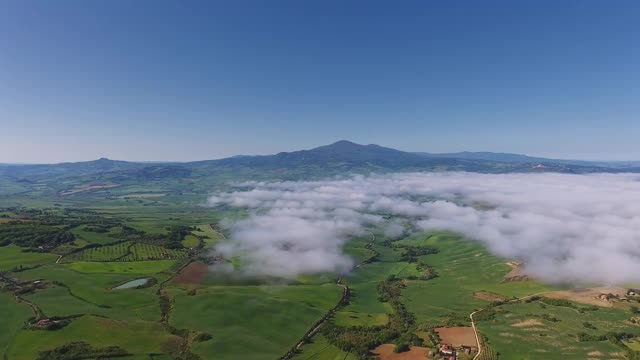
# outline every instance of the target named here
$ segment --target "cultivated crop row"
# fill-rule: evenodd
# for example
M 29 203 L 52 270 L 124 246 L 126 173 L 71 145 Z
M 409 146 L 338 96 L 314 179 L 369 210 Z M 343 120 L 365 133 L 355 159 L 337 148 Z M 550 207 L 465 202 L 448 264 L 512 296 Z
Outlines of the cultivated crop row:
M 150 260 L 173 259 L 183 258 L 187 256 L 187 252 L 183 250 L 168 249 L 158 246 L 149 244 L 130 242 L 129 241 L 112 245 L 90 248 L 65 256 L 61 262 L 75 262 L 80 261 L 97 262 L 120 261 L 133 261 Z

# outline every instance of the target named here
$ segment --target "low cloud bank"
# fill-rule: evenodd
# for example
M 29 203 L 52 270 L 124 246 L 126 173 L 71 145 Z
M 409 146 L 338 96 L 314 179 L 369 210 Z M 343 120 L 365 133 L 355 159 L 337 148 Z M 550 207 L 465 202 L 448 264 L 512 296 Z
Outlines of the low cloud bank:
M 569 175 L 565 174 L 517 174 L 495 175 L 468 173 L 405 173 L 392 175 L 362 176 L 339 180 L 263 183 L 244 183 L 241 191 L 214 194 L 209 200 L 211 206 L 223 204 L 251 209 L 251 216 L 230 226 L 232 241 L 219 246 L 218 251 L 228 256 L 240 255 L 245 259 L 249 272 L 288 277 L 300 274 L 329 271 L 346 272 L 353 266 L 352 260 L 341 251 L 350 236 L 365 234 L 365 229 L 385 222 L 381 214 L 392 214 L 403 218 L 421 230 L 450 230 L 462 233 L 470 239 L 483 242 L 495 254 L 524 261 L 528 272 L 549 282 L 578 281 L 610 284 L 640 281 L 640 176 L 628 174 Z M 398 236 L 403 230 L 398 221 L 385 227 L 389 236 Z

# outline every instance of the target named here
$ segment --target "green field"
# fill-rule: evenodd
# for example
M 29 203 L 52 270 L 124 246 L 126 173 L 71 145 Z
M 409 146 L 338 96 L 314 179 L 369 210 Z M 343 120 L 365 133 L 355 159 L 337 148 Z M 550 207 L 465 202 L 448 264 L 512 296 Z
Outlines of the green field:
M 223 237 L 219 232 L 213 230 L 210 225 L 196 225 L 196 229 L 193 233 L 197 236 L 201 236 L 205 238 L 204 243 L 205 247 L 212 247 L 216 245 Z
M 82 313 L 107 315 L 116 319 L 139 318 L 147 320 L 157 320 L 160 316 L 160 312 L 156 292 L 157 286 L 141 289 L 112 291 L 113 287 L 134 279 L 139 276 L 128 274 L 82 273 L 70 269 L 65 265 L 58 264 L 44 266 L 31 270 L 17 273 L 16 277 L 27 281 L 40 280 L 51 282 L 46 288 L 24 296 L 40 307 L 47 316 L 60 315 L 68 315 Z
M 501 306 L 496 310 L 497 314 L 494 320 L 478 322 L 480 331 L 487 336 L 492 347 L 501 354 L 501 358 L 510 359 L 553 359 L 620 358 L 621 348 L 614 345 L 608 341 L 594 341 L 578 342 L 576 334 L 583 332 L 593 335 L 598 335 L 610 332 L 629 331 L 640 335 L 640 327 L 627 321 L 631 315 L 628 311 L 610 308 L 599 308 L 595 311 L 587 311 L 580 314 L 574 309 L 566 307 L 547 305 L 539 301 L 529 303 L 525 303 Z M 591 324 L 595 329 L 584 327 L 585 322 Z
M 293 359 L 298 360 L 356 360 L 359 358 L 352 354 L 343 351 L 333 345 L 332 346 L 323 335 L 319 335 L 314 338 L 312 342 L 304 346 L 304 352 L 300 353 L 293 357 Z
M 154 274 L 169 270 L 177 262 L 174 260 L 157 260 L 155 261 L 120 262 L 76 262 L 65 264 L 63 265 L 72 270 L 83 273 L 105 273 L 128 274 Z
M 117 234 L 115 232 L 99 233 L 97 232 L 87 231 L 87 226 L 78 226 L 70 231 L 75 235 L 77 239 L 82 240 L 88 243 L 105 244 L 113 243 L 119 239 L 113 236 Z
M 96 347 L 104 347 L 116 344 L 132 354 L 143 355 L 176 352 L 180 346 L 183 339 L 168 333 L 157 323 L 137 320 L 121 321 L 92 316 L 83 316 L 62 329 L 54 331 L 23 330 L 18 333 L 7 351 L 8 359 L 27 360 L 33 360 L 37 355 L 39 351 L 49 350 L 70 342 L 82 340 Z
M 20 267 L 30 267 L 55 262 L 59 256 L 52 254 L 33 252 L 24 252 L 20 247 L 13 245 L 7 245 L 9 246 L 0 247 L 0 271 L 5 271 Z
M 443 233 L 432 235 L 418 234 L 400 242 L 406 244 L 422 244 L 438 248 L 440 253 L 424 256 L 423 259 L 437 270 L 439 277 L 428 281 L 409 281 L 408 285 L 403 294 L 407 307 L 421 321 L 436 325 L 445 324 L 450 321 L 469 322 L 468 314 L 477 309 L 487 305 L 486 301 L 473 298 L 475 292 L 487 291 L 502 295 L 507 298 L 523 296 L 553 289 L 535 281 L 503 282 L 504 276 L 511 270 L 504 259 L 489 254 L 487 250 L 478 243 L 467 241 L 454 234 Z
M 0 354 L 4 354 L 7 348 L 12 342 L 15 336 L 20 330 L 29 317 L 33 316 L 31 309 L 26 305 L 17 303 L 14 298 L 4 293 L 0 293 L 0 311 L 1 327 L 2 331 L 0 331 Z
M 206 359 L 237 359 L 240 353 L 246 359 L 273 359 L 283 355 L 298 341 L 314 322 L 321 318 L 330 309 L 336 305 L 341 294 L 341 288 L 332 283 L 318 286 L 297 285 L 293 286 L 213 286 L 199 289 L 196 296 L 188 296 L 184 290 L 175 288 L 171 291 L 175 298 L 175 310 L 171 317 L 171 324 L 178 328 L 187 328 L 213 334 L 214 339 L 193 345 L 192 351 Z
M 199 246 L 200 245 L 200 241 L 196 236 L 192 235 L 187 235 L 183 241 L 182 239 L 182 245 L 186 248 L 195 248 Z

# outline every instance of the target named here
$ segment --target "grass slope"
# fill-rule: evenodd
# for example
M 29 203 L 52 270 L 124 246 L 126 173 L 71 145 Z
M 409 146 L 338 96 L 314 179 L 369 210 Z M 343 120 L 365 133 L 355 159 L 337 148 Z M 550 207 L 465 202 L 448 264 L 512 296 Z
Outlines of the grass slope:
M 408 281 L 408 286 L 403 292 L 403 298 L 408 310 L 415 314 L 418 320 L 436 325 L 445 324 L 453 320 L 464 323 L 469 322 L 468 315 L 474 310 L 485 306 L 489 303 L 474 298 L 473 293 L 481 291 L 489 291 L 509 298 L 514 296 L 519 297 L 552 289 L 536 281 L 504 282 L 504 275 L 511 270 L 505 263 L 505 259 L 491 255 L 481 244 L 466 240 L 459 236 L 447 233 L 437 234 L 418 234 L 400 242 L 404 244 L 424 244 L 439 249 L 439 253 L 424 256 L 420 258 L 436 269 L 440 277 L 427 281 Z
M 6 350 L 12 342 L 15 336 L 20 330 L 29 317 L 33 315 L 30 309 L 27 305 L 17 303 L 13 297 L 4 293 L 0 293 L 0 317 L 1 321 L 0 336 L 0 355 L 4 355 Z
M 32 252 L 23 252 L 21 247 L 13 245 L 7 245 L 9 246 L 0 247 L 0 271 L 5 271 L 13 269 L 20 266 L 27 267 L 55 262 L 57 260 L 58 256 L 51 254 Z
M 121 321 L 92 316 L 83 316 L 62 329 L 54 331 L 30 330 L 20 330 L 10 347 L 8 353 L 8 358 L 12 360 L 33 360 L 40 351 L 48 350 L 73 341 L 84 341 L 96 347 L 104 347 L 112 345 L 117 345 L 134 354 L 170 353 L 179 350 L 181 339 L 166 332 L 159 323 L 135 320 Z
M 214 339 L 193 345 L 192 351 L 206 359 L 273 359 L 281 356 L 295 344 L 312 325 L 336 305 L 341 295 L 341 288 L 332 283 L 318 286 L 299 285 L 293 286 L 213 286 L 197 290 L 197 295 L 191 297 L 183 290 L 174 287 L 171 291 L 175 298 L 175 306 L 170 323 L 177 328 L 187 328 L 212 334 Z
M 479 322 L 478 327 L 481 332 L 488 337 L 491 347 L 500 353 L 502 359 L 570 359 L 605 358 L 610 359 L 619 358 L 620 348 L 607 341 L 578 342 L 576 336 L 580 331 L 593 335 L 599 335 L 611 331 L 627 331 L 639 333 L 640 329 L 637 325 L 626 322 L 631 315 L 629 311 L 611 308 L 600 308 L 596 311 L 587 311 L 580 314 L 574 308 L 546 305 L 541 302 L 533 302 L 502 306 L 497 309 L 497 314 L 494 320 Z M 592 324 L 597 329 L 585 328 L 584 322 Z
M 146 320 L 158 320 L 160 316 L 158 299 L 155 293 L 157 285 L 142 289 L 112 290 L 113 287 L 136 278 L 136 275 L 126 274 L 115 274 L 83 273 L 72 270 L 61 264 L 43 266 L 32 270 L 14 274 L 21 279 L 28 280 L 42 279 L 48 282 L 56 280 L 57 284 L 49 284 L 49 288 L 27 296 L 28 299 L 36 304 L 49 316 L 75 314 L 81 313 L 100 314 L 118 319 L 135 318 L 142 318 Z M 163 280 L 157 274 L 158 280 Z

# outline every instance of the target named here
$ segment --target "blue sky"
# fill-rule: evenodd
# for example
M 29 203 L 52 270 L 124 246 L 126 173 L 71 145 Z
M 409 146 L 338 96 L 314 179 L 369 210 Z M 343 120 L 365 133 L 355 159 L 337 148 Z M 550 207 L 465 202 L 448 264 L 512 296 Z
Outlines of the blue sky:
M 217 158 L 237 154 L 260 154 L 309 148 L 344 139 L 414 151 L 443 152 L 464 150 L 514 152 L 565 158 L 626 160 L 640 158 L 640 1 L 337 1 L 56 1 L 4 0 L 0 14 L 0 162 L 49 162 L 87 160 L 102 157 L 132 160 L 189 160 Z

